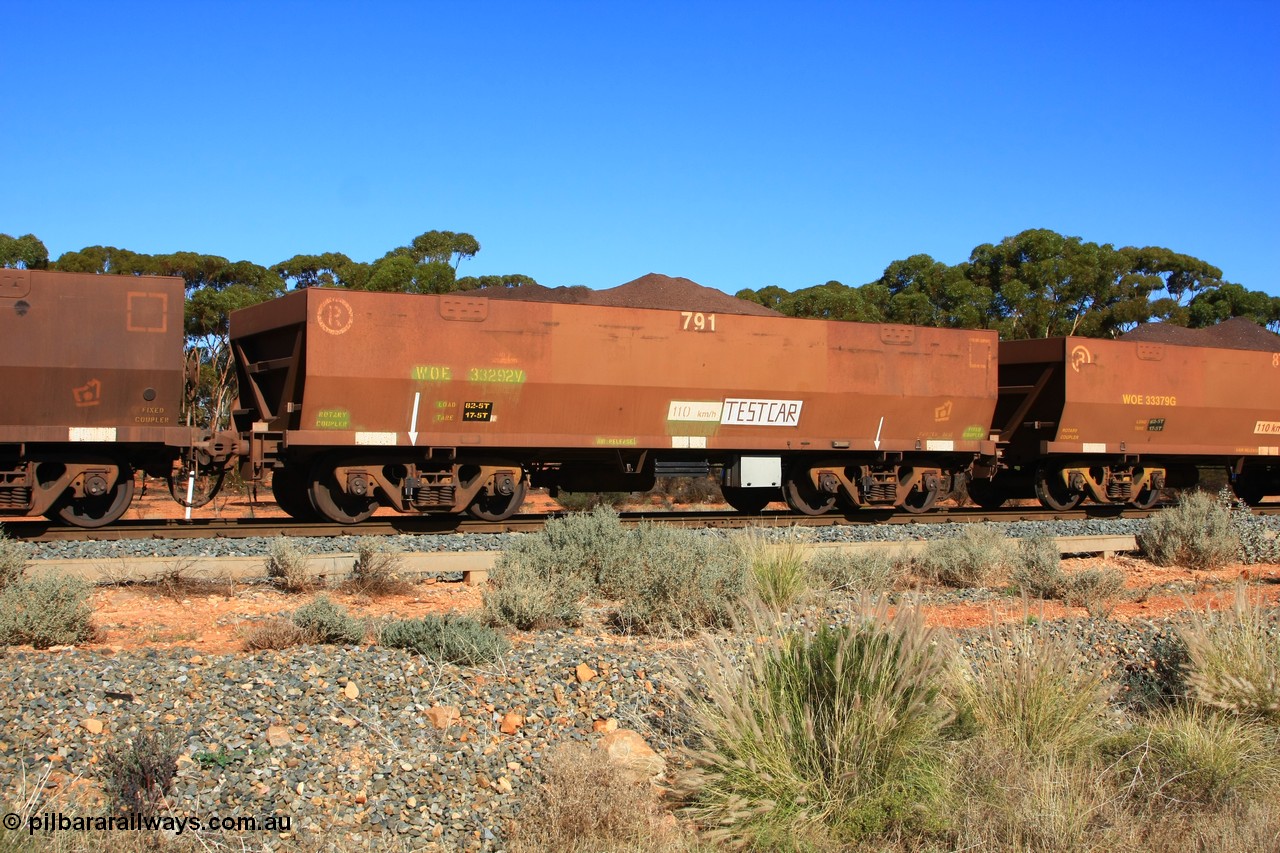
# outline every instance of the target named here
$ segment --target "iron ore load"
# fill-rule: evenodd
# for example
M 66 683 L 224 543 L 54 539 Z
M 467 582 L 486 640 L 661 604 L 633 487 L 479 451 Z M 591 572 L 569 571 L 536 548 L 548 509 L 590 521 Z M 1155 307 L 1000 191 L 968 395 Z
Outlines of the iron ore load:
M 234 436 L 216 436 L 181 425 L 184 384 L 184 280 L 171 277 L 104 276 L 0 268 L 0 458 L 0 515 L 43 515 L 82 527 L 99 527 L 119 519 L 128 508 L 134 495 L 136 470 L 167 479 L 179 493 L 183 471 L 225 464 L 237 450 Z
M 647 491 L 660 476 L 720 473 L 726 500 L 741 511 L 757 511 L 779 497 L 802 514 L 877 504 L 926 511 L 977 458 L 995 456 L 988 433 L 996 401 L 996 334 L 988 331 L 964 331 L 703 312 L 519 301 L 459 295 L 409 295 L 309 289 L 233 313 L 230 330 L 241 389 L 235 425 L 249 439 L 250 464 L 256 477 L 270 469 L 278 504 L 297 517 L 317 514 L 340 523 L 358 523 L 383 505 L 404 513 L 467 513 L 483 519 L 502 519 L 517 510 L 530 486 L 576 491 Z

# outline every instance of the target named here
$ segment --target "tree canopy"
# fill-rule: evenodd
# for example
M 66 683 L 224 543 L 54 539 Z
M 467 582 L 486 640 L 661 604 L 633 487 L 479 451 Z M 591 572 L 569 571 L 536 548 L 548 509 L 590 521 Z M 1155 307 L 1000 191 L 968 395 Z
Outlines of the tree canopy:
M 791 292 L 775 286 L 739 291 L 737 295 L 792 316 L 947 327 L 997 329 L 1005 339 L 1070 335 L 1113 337 L 1144 322 L 1158 321 L 1193 327 L 1210 325 L 1238 315 L 1272 327 L 1280 326 L 1280 298 L 1224 281 L 1221 270 L 1200 259 L 1160 247 L 1124 247 L 1088 242 L 1045 229 L 1031 229 L 1000 241 L 975 247 L 966 262 L 950 266 L 922 253 L 890 263 L 879 279 L 854 288 L 835 281 Z
M 1158 321 L 1199 328 L 1241 315 L 1273 328 L 1280 327 L 1280 298 L 1223 280 L 1221 270 L 1203 260 L 1162 247 L 1123 247 L 1094 243 L 1046 229 L 1032 229 L 974 248 L 965 262 L 950 266 L 922 253 L 891 262 L 877 280 L 853 287 L 834 280 L 791 292 L 775 285 L 739 291 L 737 296 L 796 317 L 998 330 L 1005 339 L 1065 335 L 1112 337 L 1143 323 Z M 90 246 L 50 261 L 45 245 L 33 234 L 16 237 L 0 233 L 0 266 L 113 274 L 179 275 L 186 281 L 188 335 L 201 340 L 225 337 L 229 312 L 297 288 L 324 287 L 404 293 L 443 293 L 538 283 L 525 274 L 457 276 L 461 263 L 478 255 L 481 243 L 469 233 L 435 230 L 422 233 L 371 262 L 359 262 L 340 252 L 300 254 L 270 266 L 192 252 L 150 255 L 110 246 Z

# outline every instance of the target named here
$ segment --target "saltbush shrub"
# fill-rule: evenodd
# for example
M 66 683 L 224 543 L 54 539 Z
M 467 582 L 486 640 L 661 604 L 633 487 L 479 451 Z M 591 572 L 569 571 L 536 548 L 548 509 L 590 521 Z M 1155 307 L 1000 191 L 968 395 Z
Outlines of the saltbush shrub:
M 527 559 L 527 553 L 519 548 L 502 553 L 490 574 L 488 583 L 482 594 L 484 620 L 494 625 L 507 625 L 521 630 L 580 625 L 582 620 L 583 600 L 590 590 L 588 579 L 575 572 L 557 569 L 548 574 L 540 569 L 540 561 Z
M 809 571 L 812 577 L 832 591 L 842 591 L 866 593 L 880 593 L 893 591 L 904 578 L 910 563 L 910 558 L 883 550 L 853 552 L 849 551 L 824 549 L 815 554 L 809 561 Z
M 1123 591 L 1125 578 L 1123 571 L 1113 567 L 1088 568 L 1074 573 L 1064 575 L 1060 596 L 1068 606 L 1084 607 L 1091 616 L 1098 617 L 1107 615 L 1114 606 L 1115 602 Z
M 617 624 L 625 631 L 680 633 L 728 623 L 739 598 L 746 592 L 746 563 L 738 549 L 724 540 L 685 530 L 649 525 L 625 529 L 613 510 L 602 507 L 590 513 L 549 520 L 542 532 L 520 538 L 500 554 L 483 595 L 485 621 L 522 629 L 581 624 L 583 601 L 590 594 L 618 603 Z
M 1015 565 L 1010 573 L 1010 582 L 1025 594 L 1044 599 L 1060 597 L 1065 579 L 1059 550 L 1053 537 L 1041 534 L 1020 541 Z
M 507 650 L 507 641 L 492 629 L 470 618 L 453 614 L 438 616 L 429 614 L 418 619 L 394 621 L 383 626 L 378 635 L 379 643 L 386 646 L 406 649 L 436 660 L 463 665 L 475 665 L 498 660 Z
M 1230 514 L 1231 526 L 1239 542 L 1237 557 L 1238 561 L 1249 565 L 1280 562 L 1280 539 L 1271 532 L 1262 518 L 1254 514 L 1247 504 L 1235 497 L 1229 486 L 1224 486 L 1218 493 L 1217 501 L 1219 505 L 1225 507 Z
M 913 557 L 913 567 L 918 574 L 927 580 L 961 588 L 968 588 L 981 585 L 1013 562 L 1013 549 L 1009 541 L 992 526 L 984 524 L 966 524 L 959 535 L 931 541 Z
M 70 645 L 92 639 L 96 633 L 92 620 L 92 609 L 88 601 L 90 589 L 86 582 L 69 576 L 43 575 L 14 583 L 0 591 L 0 643 L 7 645 L 28 644 L 40 649 L 56 645 Z
M 1140 548 L 1154 563 L 1165 566 L 1179 565 L 1194 569 L 1207 569 L 1227 564 L 1236 558 L 1240 548 L 1240 540 L 1234 528 L 1230 510 L 1205 492 L 1183 492 L 1179 504 L 1164 509 L 1149 518 L 1137 538 Z
M 625 571 L 612 579 L 607 588 L 623 602 L 617 613 L 617 625 L 626 632 L 685 634 L 704 628 L 729 626 L 747 587 L 746 563 L 738 549 L 722 539 L 679 528 L 642 524 L 630 531 L 630 552 Z
M 350 616 L 345 609 L 337 605 L 326 595 L 320 595 L 310 603 L 299 608 L 292 614 L 292 622 L 319 643 L 356 645 L 363 641 L 366 631 L 366 626 L 363 620 Z
M 25 570 L 25 564 L 30 554 L 30 546 L 23 542 L 12 539 L 5 534 L 2 526 L 0 526 L 0 591 L 21 579 Z

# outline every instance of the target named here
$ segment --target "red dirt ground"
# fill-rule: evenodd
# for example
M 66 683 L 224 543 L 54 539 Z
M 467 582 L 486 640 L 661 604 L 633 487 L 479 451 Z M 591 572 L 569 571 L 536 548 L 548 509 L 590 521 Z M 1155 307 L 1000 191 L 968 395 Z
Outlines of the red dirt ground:
M 184 579 L 151 587 L 99 587 L 92 598 L 101 637 L 89 646 L 107 652 L 139 647 L 190 648 L 205 654 L 243 650 L 243 633 L 270 617 L 295 610 L 319 593 L 289 594 L 258 584 Z M 1105 560 L 1101 558 L 1073 559 L 1063 563 L 1068 573 L 1105 564 L 1119 568 L 1126 574 L 1125 595 L 1115 605 L 1111 615 L 1122 620 L 1150 618 L 1171 612 L 1228 605 L 1236 578 L 1251 580 L 1251 593 L 1261 602 L 1280 605 L 1280 566 L 1231 566 L 1210 571 L 1158 567 L 1144 561 L 1123 556 Z M 375 598 L 327 589 L 325 593 L 358 616 L 413 618 L 429 613 L 475 612 L 481 605 L 481 588 L 429 580 L 412 586 L 404 593 Z M 1061 603 L 1004 599 L 994 603 L 929 606 L 927 618 L 932 625 L 955 627 L 972 627 L 1033 616 L 1044 620 L 1086 614 L 1084 608 L 1069 608 Z M 265 493 L 257 503 L 246 496 L 222 495 L 210 505 L 192 512 L 198 517 L 278 517 L 283 515 Z M 130 518 L 181 517 L 182 509 L 171 502 L 162 485 L 151 487 L 128 512 Z M 534 492 L 525 503 L 523 512 L 554 510 L 559 506 L 542 492 Z

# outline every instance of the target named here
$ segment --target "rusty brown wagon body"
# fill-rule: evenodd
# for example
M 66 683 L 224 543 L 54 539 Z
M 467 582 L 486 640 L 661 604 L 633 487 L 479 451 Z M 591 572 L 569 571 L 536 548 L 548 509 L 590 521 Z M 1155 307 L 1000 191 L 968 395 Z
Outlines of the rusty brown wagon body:
M 658 475 L 721 471 L 727 499 L 743 508 L 756 508 L 781 493 L 802 512 L 822 512 L 834 505 L 898 504 L 921 510 L 978 456 L 994 453 L 988 433 L 996 396 L 995 333 L 737 315 L 496 300 L 458 295 L 408 295 L 310 289 L 232 314 L 231 335 L 241 384 L 237 425 L 252 438 L 250 463 L 258 475 L 273 467 L 276 496 L 297 516 L 317 511 L 339 521 L 360 520 L 380 503 L 405 512 L 442 511 L 501 517 L 517 508 L 528 483 L 575 491 L 647 489 Z
M 988 506 L 1009 497 L 1034 493 L 1047 507 L 1069 508 L 1087 496 L 1095 501 L 1149 506 L 1155 503 L 1162 487 L 1194 484 L 1197 464 L 1232 468 L 1240 495 L 1253 502 L 1277 491 L 1276 466 L 1280 445 L 1280 354 L 1273 352 L 1071 337 L 1045 339 L 1002 342 L 999 347 L 1000 398 L 993 423 L 1006 469 L 988 483 L 971 483 L 970 494 Z
M 127 508 L 133 496 L 135 469 L 157 476 L 172 476 L 175 461 L 195 448 L 211 449 L 208 435 L 180 424 L 184 388 L 183 327 L 184 282 L 181 278 L 96 275 L 0 268 L 0 476 L 0 515 L 50 515 L 80 526 L 96 527 L 117 519 Z M 234 449 L 234 442 L 217 453 L 224 460 Z

